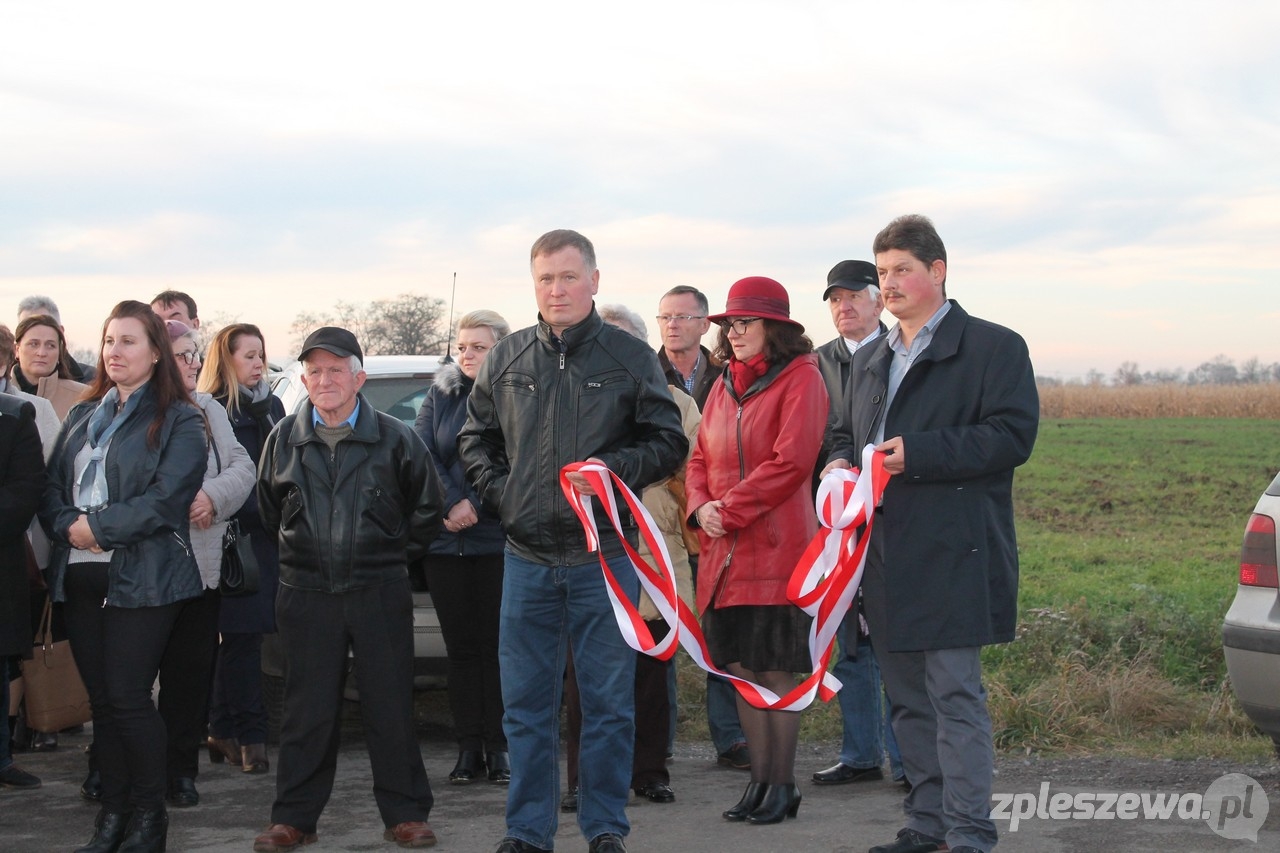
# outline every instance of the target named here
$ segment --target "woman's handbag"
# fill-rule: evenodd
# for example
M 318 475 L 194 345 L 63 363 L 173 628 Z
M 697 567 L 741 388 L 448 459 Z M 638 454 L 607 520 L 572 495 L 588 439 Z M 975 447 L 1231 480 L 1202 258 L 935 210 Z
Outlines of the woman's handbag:
M 249 536 L 241 532 L 237 518 L 233 518 L 228 522 L 224 534 L 219 589 L 224 597 L 241 597 L 254 594 L 259 590 L 260 582 L 259 566 Z
M 53 732 L 89 722 L 92 717 L 90 701 L 83 681 L 78 671 L 69 641 L 53 641 L 51 620 L 52 610 L 51 601 L 46 600 L 39 630 L 34 639 L 33 659 L 22 663 L 27 726 L 37 731 Z

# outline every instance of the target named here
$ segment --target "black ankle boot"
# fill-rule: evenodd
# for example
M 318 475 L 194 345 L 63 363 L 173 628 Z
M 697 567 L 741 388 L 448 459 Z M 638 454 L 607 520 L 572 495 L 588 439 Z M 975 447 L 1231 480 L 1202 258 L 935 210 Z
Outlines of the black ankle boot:
M 740 801 L 734 806 L 721 814 L 725 819 L 731 821 L 744 821 L 752 811 L 758 807 L 765 793 L 767 787 L 764 783 L 752 781 L 748 784 Z
M 167 841 L 168 816 L 163 804 L 162 806 L 136 810 L 125 838 L 118 848 L 119 853 L 164 853 Z
M 767 824 L 780 823 L 786 818 L 796 818 L 801 800 L 801 796 L 794 783 L 767 785 L 765 793 L 758 806 L 745 817 L 747 821 L 754 824 Z
M 132 817 L 131 813 L 117 813 L 100 810 L 95 821 L 95 834 L 87 845 L 76 850 L 75 853 L 116 853 L 125 836 L 127 827 Z

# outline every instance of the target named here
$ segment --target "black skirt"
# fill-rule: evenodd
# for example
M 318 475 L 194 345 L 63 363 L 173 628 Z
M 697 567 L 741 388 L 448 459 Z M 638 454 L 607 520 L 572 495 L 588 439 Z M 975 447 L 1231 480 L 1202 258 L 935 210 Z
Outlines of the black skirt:
M 729 663 L 737 663 L 754 672 L 770 671 L 809 672 L 813 666 L 808 651 L 808 634 L 812 618 L 797 606 L 787 605 L 746 605 L 721 608 L 710 607 L 702 618 L 702 627 L 713 662 L 723 670 Z

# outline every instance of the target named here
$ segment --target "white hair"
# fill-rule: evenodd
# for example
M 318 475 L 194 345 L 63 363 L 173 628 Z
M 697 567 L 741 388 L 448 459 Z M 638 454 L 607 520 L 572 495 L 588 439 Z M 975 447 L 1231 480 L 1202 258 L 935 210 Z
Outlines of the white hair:
M 604 322 L 621 328 L 639 339 L 647 342 L 647 327 L 639 314 L 620 304 L 609 304 L 600 306 L 596 309 Z

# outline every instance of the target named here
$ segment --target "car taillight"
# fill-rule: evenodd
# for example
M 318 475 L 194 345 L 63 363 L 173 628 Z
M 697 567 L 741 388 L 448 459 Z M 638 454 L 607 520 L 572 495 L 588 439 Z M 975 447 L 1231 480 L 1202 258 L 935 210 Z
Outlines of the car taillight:
M 1259 514 L 1253 514 L 1248 522 L 1241 550 L 1239 583 L 1243 585 L 1276 588 L 1280 585 L 1277 568 L 1276 524 L 1271 517 Z

